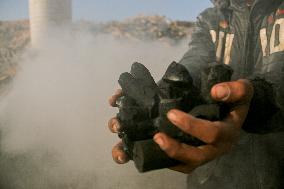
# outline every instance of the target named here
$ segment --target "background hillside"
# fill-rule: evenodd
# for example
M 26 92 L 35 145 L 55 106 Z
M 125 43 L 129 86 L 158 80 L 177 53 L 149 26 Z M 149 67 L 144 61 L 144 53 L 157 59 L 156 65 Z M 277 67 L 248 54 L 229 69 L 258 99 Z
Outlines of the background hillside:
M 122 21 L 115 21 L 103 23 L 95 23 L 83 20 L 78 22 L 74 23 L 74 30 L 78 30 L 91 31 L 94 35 L 101 34 L 109 34 L 115 37 L 120 38 L 124 38 L 132 40 L 149 40 L 154 41 L 156 40 L 168 42 L 173 44 L 187 38 L 191 34 L 192 30 L 193 23 L 184 21 L 173 21 L 165 17 L 159 16 L 139 16 L 131 18 Z M 18 51 L 24 48 L 30 41 L 29 22 L 28 20 L 21 20 L 19 21 L 0 21 L 0 49 L 4 48 L 9 49 L 14 51 Z
M 95 23 L 82 20 L 74 23 L 72 30 L 77 32 L 84 31 L 90 32 L 93 35 L 106 34 L 122 40 L 141 41 L 158 41 L 170 45 L 174 45 L 190 37 L 194 23 L 193 22 L 179 21 L 174 21 L 162 16 L 138 16 L 136 17 L 130 18 L 123 21 L 115 21 L 103 23 Z M 10 70 L 10 67 L 16 64 L 16 55 L 23 51 L 28 45 L 30 41 L 29 20 L 21 20 L 17 21 L 0 21 L 0 81 L 3 75 L 14 73 L 14 69 Z

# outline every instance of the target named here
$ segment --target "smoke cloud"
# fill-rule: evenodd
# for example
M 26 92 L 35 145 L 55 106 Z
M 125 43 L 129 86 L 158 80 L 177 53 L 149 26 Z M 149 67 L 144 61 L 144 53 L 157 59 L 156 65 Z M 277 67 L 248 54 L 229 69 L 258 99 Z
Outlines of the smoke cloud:
M 186 43 L 175 46 L 171 46 L 158 42 L 144 42 L 119 40 L 107 35 L 94 36 L 87 32 L 80 31 L 62 35 L 58 38 L 49 40 L 42 50 L 30 48 L 20 57 L 19 70 L 13 82 L 8 95 L 1 97 L 0 108 L 1 131 L 0 178 L 1 188 L 30 189 L 66 189 L 120 189 L 171 188 L 180 189 L 185 188 L 186 180 L 185 175 L 166 170 L 162 170 L 143 174 L 137 172 L 132 162 L 125 165 L 117 165 L 112 161 L 111 148 L 118 140 L 117 136 L 109 133 L 106 122 L 118 111 L 114 108 L 110 108 L 107 102 L 108 97 L 119 87 L 117 81 L 121 72 L 129 71 L 132 62 L 137 61 L 143 63 L 150 69 L 156 79 L 159 79 L 171 61 L 180 59 L 186 49 Z

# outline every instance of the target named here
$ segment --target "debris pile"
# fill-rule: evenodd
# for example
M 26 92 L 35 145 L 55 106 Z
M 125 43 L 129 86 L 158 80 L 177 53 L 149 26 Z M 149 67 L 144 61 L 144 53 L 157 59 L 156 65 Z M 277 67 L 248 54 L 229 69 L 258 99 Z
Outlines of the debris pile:
M 193 26 L 193 22 L 173 21 L 163 16 L 137 16 L 139 17 L 130 18 L 122 22 L 113 21 L 102 25 L 101 30 L 104 33 L 109 33 L 116 37 L 121 38 L 125 38 L 137 40 L 157 40 L 171 42 L 178 42 L 187 38 L 191 34 Z
M 88 21 L 78 21 L 74 23 L 73 29 L 79 31 L 90 31 L 93 35 L 104 34 L 110 34 L 116 38 L 123 39 L 142 41 L 161 41 L 172 45 L 188 38 L 191 34 L 194 23 L 192 22 L 180 21 L 173 21 L 163 16 L 138 16 L 136 17 L 130 18 L 123 21 L 114 21 L 102 23 L 95 23 Z M 29 22 L 27 19 L 22 21 L 0 21 L 0 42 L 1 40 L 0 48 L 10 48 L 16 51 L 23 49 L 30 41 Z
M 6 88 L 10 82 L 11 79 L 15 76 L 16 72 L 16 53 L 13 49 L 7 48 L 0 48 L 0 95 L 2 95 L 6 90 Z
M 0 21 L 0 39 L 1 43 L 0 44 L 0 48 L 2 48 L 11 49 L 15 51 L 19 51 L 23 49 L 29 42 L 30 41 L 29 22 L 28 20 L 24 20 L 22 21 Z
M 173 21 L 163 16 L 141 16 L 130 18 L 123 21 L 114 21 L 102 23 L 95 23 L 88 21 L 78 21 L 74 23 L 72 28 L 74 32 L 87 31 L 93 35 L 106 34 L 122 40 L 143 41 L 158 41 L 163 42 L 169 45 L 173 45 L 183 40 L 185 40 L 191 35 L 194 23 L 193 22 L 177 21 Z M 0 80 L 9 76 L 14 74 L 15 62 L 17 62 L 17 57 L 30 42 L 30 29 L 28 20 L 21 20 L 19 21 L 0 21 Z
M 0 96 L 2 93 L 3 85 L 6 85 L 10 79 L 14 76 L 16 72 L 16 68 L 18 60 L 18 56 L 23 49 L 28 45 L 30 40 L 29 25 L 29 21 L 25 20 L 23 21 L 0 21 Z

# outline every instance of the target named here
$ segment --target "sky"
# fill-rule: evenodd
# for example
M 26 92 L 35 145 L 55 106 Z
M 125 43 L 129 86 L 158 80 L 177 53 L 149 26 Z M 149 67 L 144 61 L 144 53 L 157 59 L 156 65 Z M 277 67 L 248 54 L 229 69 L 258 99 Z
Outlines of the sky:
M 206 8 L 212 6 L 209 0 L 141 0 L 73 0 L 73 19 L 76 20 L 108 21 L 113 20 L 122 20 L 126 18 L 142 14 L 145 15 L 162 15 L 174 20 L 183 20 L 194 21 L 199 13 Z M 11 20 L 28 19 L 28 0 L 0 0 L 0 20 Z

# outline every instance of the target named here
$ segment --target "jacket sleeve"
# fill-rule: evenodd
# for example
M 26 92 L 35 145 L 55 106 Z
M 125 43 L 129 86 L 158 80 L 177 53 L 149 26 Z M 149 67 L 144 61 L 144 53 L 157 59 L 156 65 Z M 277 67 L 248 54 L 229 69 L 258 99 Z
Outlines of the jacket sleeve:
M 214 9 L 210 8 L 201 13 L 197 19 L 197 20 L 194 31 L 191 37 L 191 40 L 189 44 L 189 48 L 182 58 L 179 63 L 184 65 L 187 68 L 193 79 L 195 86 L 200 87 L 200 74 L 202 69 L 208 64 L 216 61 L 215 50 L 215 46 L 212 40 L 210 33 L 210 26 L 209 19 L 210 15 L 214 14 Z
M 269 67 L 265 69 L 264 73 L 254 76 L 248 79 L 253 83 L 254 89 L 254 95 L 251 102 L 249 112 L 246 120 L 243 126 L 243 129 L 248 132 L 254 133 L 263 134 L 274 132 L 284 132 L 284 65 L 284 61 L 280 60 L 279 62 L 275 62 L 269 65 Z

